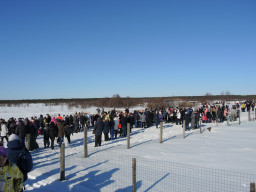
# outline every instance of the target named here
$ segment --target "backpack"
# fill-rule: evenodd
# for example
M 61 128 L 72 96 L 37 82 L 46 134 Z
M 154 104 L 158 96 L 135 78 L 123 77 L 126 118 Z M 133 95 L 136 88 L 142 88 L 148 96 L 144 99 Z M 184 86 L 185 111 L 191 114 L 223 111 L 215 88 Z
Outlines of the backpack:
M 26 172 L 27 173 L 31 171 L 33 167 L 33 162 L 32 157 L 29 151 L 25 148 L 26 149 L 22 151 L 19 155 L 18 162 L 17 160 L 17 165 L 22 172 Z

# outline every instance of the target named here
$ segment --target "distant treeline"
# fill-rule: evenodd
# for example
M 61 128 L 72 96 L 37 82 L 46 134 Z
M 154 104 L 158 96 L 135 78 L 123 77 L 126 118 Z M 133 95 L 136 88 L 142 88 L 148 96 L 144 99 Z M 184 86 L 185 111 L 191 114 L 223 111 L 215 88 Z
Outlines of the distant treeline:
M 202 103 L 214 101 L 218 100 L 219 101 L 237 101 L 254 100 L 256 99 L 256 95 L 216 95 L 194 96 L 183 96 L 161 97 L 147 97 L 137 98 L 125 97 L 121 97 L 117 94 L 111 97 L 99 98 L 86 98 L 56 99 L 42 99 L 20 100 L 0 100 L 0 104 L 1 106 L 5 105 L 10 106 L 18 106 L 26 104 L 33 104 L 42 103 L 46 105 L 61 105 L 66 104 L 70 107 L 81 107 L 86 108 L 91 106 L 117 108 L 128 107 L 143 105 L 147 103 L 148 107 L 156 108 L 157 107 L 166 107 L 173 106 L 178 103 L 180 107 L 192 105 L 196 103 Z

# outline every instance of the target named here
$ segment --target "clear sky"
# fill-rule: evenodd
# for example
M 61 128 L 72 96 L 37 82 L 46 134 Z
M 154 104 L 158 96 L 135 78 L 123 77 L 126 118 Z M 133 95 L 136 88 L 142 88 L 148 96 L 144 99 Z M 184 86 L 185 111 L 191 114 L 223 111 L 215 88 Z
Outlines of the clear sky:
M 1 0 L 0 5 L 0 42 L 1 90 L 0 99 L 35 99 L 111 97 L 115 94 L 126 97 L 194 96 L 209 93 L 217 95 L 228 90 L 231 94 L 256 94 L 255 84 L 256 60 L 256 0 L 250 0 L 91 0 L 13 0 L 9 1 Z

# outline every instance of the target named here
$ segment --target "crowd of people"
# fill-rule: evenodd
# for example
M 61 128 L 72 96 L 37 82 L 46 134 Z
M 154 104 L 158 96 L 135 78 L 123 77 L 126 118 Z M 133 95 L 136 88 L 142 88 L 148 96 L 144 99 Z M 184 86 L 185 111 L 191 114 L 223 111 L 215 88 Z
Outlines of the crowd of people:
M 16 165 L 20 152 L 27 148 L 31 151 L 39 148 L 38 144 L 36 140 L 39 135 L 43 135 L 44 144 L 43 148 L 50 148 L 53 150 L 55 146 L 55 139 L 59 147 L 63 142 L 65 136 L 69 144 L 71 141 L 71 135 L 84 130 L 85 128 L 92 129 L 95 136 L 95 147 L 101 147 L 102 135 L 104 135 L 104 141 L 108 141 L 116 139 L 119 137 L 126 137 L 128 129 L 131 133 L 133 128 L 145 128 L 154 127 L 159 128 L 161 122 L 170 123 L 182 126 L 185 125 L 185 130 L 188 131 L 199 128 L 199 123 L 201 119 L 203 123 L 211 123 L 217 121 L 222 122 L 228 119 L 231 121 L 235 121 L 239 116 L 240 108 L 242 112 L 253 110 L 254 112 L 255 105 L 255 101 L 245 101 L 247 102 L 237 103 L 231 106 L 223 103 L 210 104 L 205 104 L 198 108 L 184 108 L 178 107 L 160 108 L 140 110 L 131 111 L 127 108 L 123 111 L 118 111 L 114 109 L 108 112 L 98 109 L 95 114 L 81 113 L 75 113 L 75 114 L 52 117 L 47 113 L 46 116 L 40 115 L 39 118 L 35 117 L 20 119 L 11 118 L 6 121 L 4 119 L 0 119 L 1 128 L 0 157 L 0 167 L 4 168 L 0 170 L 0 180 L 5 181 L 4 185 L 6 189 L 10 189 L 12 185 L 14 191 L 22 191 L 23 182 L 27 180 L 27 172 L 21 172 Z M 3 169 L 13 176 L 12 180 L 7 180 L 5 172 L 2 172 Z M 7 142 L 7 150 L 3 146 L 3 142 Z

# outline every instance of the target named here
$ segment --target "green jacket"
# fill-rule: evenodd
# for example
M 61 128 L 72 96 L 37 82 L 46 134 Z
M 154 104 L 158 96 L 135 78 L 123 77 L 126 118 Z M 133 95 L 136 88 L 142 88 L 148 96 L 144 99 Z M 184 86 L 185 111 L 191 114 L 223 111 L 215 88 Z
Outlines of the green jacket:
M 0 168 L 0 181 L 5 182 L 6 182 L 5 187 L 5 188 L 4 192 L 12 192 L 21 191 L 23 186 L 23 175 L 19 168 L 18 169 L 17 165 L 7 160 L 5 166 Z

